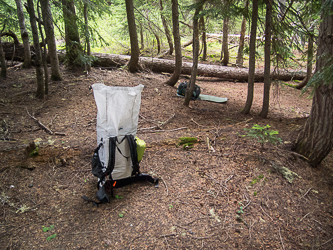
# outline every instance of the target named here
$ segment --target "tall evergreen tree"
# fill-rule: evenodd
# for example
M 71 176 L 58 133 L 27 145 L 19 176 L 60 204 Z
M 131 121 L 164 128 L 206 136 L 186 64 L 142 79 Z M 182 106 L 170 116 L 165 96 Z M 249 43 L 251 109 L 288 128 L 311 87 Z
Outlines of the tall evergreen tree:
M 252 10 L 251 27 L 250 43 L 249 48 L 250 53 L 249 58 L 249 66 L 248 83 L 248 87 L 247 98 L 245 106 L 242 111 L 242 113 L 247 114 L 249 113 L 252 106 L 253 101 L 254 87 L 255 72 L 255 68 L 256 42 L 257 28 L 258 12 L 258 0 L 253 0 Z
M 172 12 L 173 32 L 175 51 L 175 69 L 173 74 L 170 78 L 166 83 L 167 84 L 171 86 L 174 86 L 177 82 L 179 78 L 181 72 L 182 66 L 182 59 L 181 44 L 181 40 L 179 30 L 179 9 L 178 0 L 172 0 Z
M 333 68 L 333 17 L 332 0 L 323 0 L 322 3 L 323 8 L 322 19 L 319 31 L 317 56 L 316 65 L 316 72 L 308 84 L 312 84 L 315 90 L 313 98 L 311 112 L 304 126 L 300 132 L 296 141 L 296 151 L 309 159 L 309 163 L 314 166 L 320 164 L 325 157 L 330 153 L 333 147 L 333 81 L 332 83 L 333 75 L 332 76 Z
M 80 64 L 79 59 L 78 57 L 83 53 L 82 51 L 82 47 L 80 43 L 80 39 L 79 32 L 77 24 L 77 18 L 75 9 L 74 0 L 62 0 L 62 5 L 63 15 L 65 27 L 65 35 L 66 51 L 66 55 L 67 61 L 69 66 L 75 66 Z
M 42 58 L 39 40 L 38 31 L 37 27 L 33 0 L 27 0 L 29 16 L 30 16 L 30 21 L 33 38 L 33 42 L 35 49 L 35 62 L 36 72 L 37 84 L 36 97 L 42 99 L 44 98 L 45 91 L 44 88 L 43 73 L 42 62 Z
M 130 72 L 134 72 L 138 70 L 139 64 L 138 66 L 140 50 L 139 49 L 137 33 L 135 20 L 133 0 L 125 0 L 126 5 L 126 9 L 128 24 L 129 33 L 130 37 L 131 49 L 131 58 L 128 64 L 128 68 Z
M 29 35 L 26 29 L 24 16 L 22 4 L 21 0 L 15 0 L 17 8 L 17 13 L 19 22 L 21 37 L 23 42 L 24 50 L 24 59 L 23 68 L 30 68 L 31 66 L 31 55 L 30 48 Z
M 195 84 L 196 80 L 198 63 L 199 49 L 199 14 L 202 9 L 203 5 L 205 4 L 206 0 L 198 0 L 195 7 L 195 12 L 193 18 L 193 62 L 191 75 L 190 84 L 187 86 L 185 94 L 184 103 L 182 103 L 186 106 L 189 106 L 190 101 L 192 97 L 193 92 L 195 88 Z
M 57 52 L 55 37 L 54 32 L 53 20 L 51 10 L 50 4 L 49 0 L 41 0 L 40 2 L 41 6 L 44 28 L 46 36 L 48 48 L 48 52 L 50 60 L 51 66 L 51 79 L 57 81 L 62 79 L 59 66 L 59 62 Z
M 273 0 L 266 0 L 266 12 L 265 37 L 265 41 L 264 50 L 265 56 L 264 77 L 264 88 L 263 103 L 262 110 L 260 114 L 260 117 L 265 118 L 267 117 L 269 109 L 269 105 L 271 81 L 270 69 L 271 63 L 271 45 L 272 23 L 272 4 Z

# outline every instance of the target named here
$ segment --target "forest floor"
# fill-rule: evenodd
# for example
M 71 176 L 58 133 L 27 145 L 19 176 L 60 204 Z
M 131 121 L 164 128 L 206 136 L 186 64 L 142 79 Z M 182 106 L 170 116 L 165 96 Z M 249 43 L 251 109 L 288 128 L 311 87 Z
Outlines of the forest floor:
M 49 97 L 42 102 L 34 97 L 36 87 L 34 70 L 9 68 L 8 78 L 0 83 L 0 138 L 0 249 L 202 249 L 333 249 L 333 158 L 331 153 L 318 168 L 312 168 L 300 157 L 291 151 L 292 144 L 311 109 L 311 98 L 307 98 L 308 94 L 300 96 L 300 91 L 284 85 L 272 85 L 270 109 L 268 119 L 258 118 L 262 103 L 263 83 L 256 83 L 254 101 L 250 115 L 239 113 L 246 100 L 247 83 L 237 82 L 223 82 L 217 79 L 199 77 L 197 82 L 203 93 L 228 98 L 224 105 L 202 101 L 191 101 L 190 107 L 183 106 L 183 99 L 176 96 L 176 89 L 163 84 L 170 75 L 147 72 L 132 74 L 120 69 L 106 70 L 95 68 L 88 76 L 62 68 L 63 81 L 50 83 Z M 91 158 L 96 145 L 96 107 L 90 86 L 98 81 L 111 86 L 126 86 L 145 85 L 142 95 L 138 135 L 147 145 L 144 157 L 140 164 L 142 173 L 149 173 L 160 178 L 160 184 L 158 188 L 149 183 L 137 183 L 115 190 L 111 203 L 97 207 L 83 200 L 81 196 L 95 197 L 97 180 L 91 173 Z M 259 143 L 245 135 L 245 128 L 251 128 L 255 123 L 278 131 L 283 143 L 276 146 L 267 144 L 262 152 Z M 178 147 L 179 137 L 196 137 L 198 141 L 193 148 Z M 297 174 L 290 184 L 277 170 L 284 166 Z M 31 116 L 53 131 L 66 135 L 49 134 Z M 38 144 L 35 156 L 31 157 L 29 143 Z M 152 131 L 143 129 L 156 126 Z M 181 80 L 188 79 L 183 75 Z

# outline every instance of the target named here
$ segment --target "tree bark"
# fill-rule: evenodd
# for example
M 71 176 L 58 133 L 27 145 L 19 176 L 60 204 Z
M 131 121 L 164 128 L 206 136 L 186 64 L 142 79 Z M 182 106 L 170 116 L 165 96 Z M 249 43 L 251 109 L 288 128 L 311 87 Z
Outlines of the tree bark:
M 6 78 L 7 74 L 7 70 L 5 56 L 3 50 L 1 39 L 1 35 L 0 38 L 0 58 L 1 68 L 1 72 L 0 74 L 2 78 Z
M 140 51 L 139 50 L 137 34 L 135 20 L 134 9 L 133 0 L 125 0 L 126 5 L 126 9 L 128 24 L 130 38 L 131 48 L 131 58 L 128 64 L 128 68 L 130 72 L 134 72 L 137 71 L 138 67 L 139 55 Z
M 202 56 L 202 60 L 205 61 L 207 60 L 207 49 L 206 32 L 205 21 L 203 16 L 201 17 L 200 18 L 200 26 L 202 33 L 201 39 L 202 41 L 202 54 L 203 52 Z
M 239 43 L 238 53 L 236 61 L 236 65 L 241 66 L 243 66 L 243 57 L 244 43 L 245 39 L 246 25 L 246 19 L 244 15 L 241 26 L 241 31 Z M 245 4 L 245 8 L 248 9 L 248 5 L 249 1 L 247 0 Z
M 41 36 L 42 44 L 43 44 L 42 46 L 44 50 L 43 51 L 41 47 L 42 58 L 42 62 L 43 64 L 45 77 L 44 78 L 44 89 L 45 95 L 48 95 L 49 89 L 49 78 L 47 62 L 47 55 L 46 42 L 43 33 L 41 21 L 38 22 L 39 31 Z M 42 21 L 41 16 L 39 8 L 39 4 L 40 2 L 41 1 L 37 2 L 37 7 L 38 19 Z M 44 24 L 45 26 L 45 21 Z
M 80 43 L 80 39 L 78 29 L 77 22 L 77 18 L 75 10 L 74 0 L 62 0 L 63 15 L 64 19 L 65 27 L 65 34 L 66 50 L 66 54 L 68 61 L 67 61 L 69 66 L 75 66 L 80 65 L 80 62 L 77 60 L 80 53 L 82 53 L 82 47 Z
M 24 49 L 24 59 L 23 68 L 30 68 L 31 66 L 31 55 L 30 48 L 29 37 L 28 33 L 26 29 L 24 16 L 22 4 L 21 0 L 15 0 L 16 3 L 18 16 L 20 29 L 22 41 L 23 41 Z
M 300 84 L 296 86 L 297 89 L 301 89 L 306 86 L 312 75 L 312 71 L 313 53 L 313 34 L 309 35 L 308 42 L 307 60 L 307 73 L 306 77 Z
M 229 57 L 228 40 L 228 34 L 229 18 L 227 17 L 226 16 L 223 20 L 223 36 L 222 47 L 221 56 L 222 64 L 223 66 L 227 66 L 229 62 Z
M 254 88 L 255 74 L 255 65 L 256 45 L 256 34 L 257 30 L 258 10 L 258 0 L 253 0 L 252 13 L 252 18 L 250 42 L 250 46 L 249 48 L 250 52 L 249 59 L 248 80 L 248 89 L 247 98 L 245 106 L 241 112 L 245 114 L 249 114 L 253 101 Z
M 303 155 L 309 159 L 309 163 L 313 166 L 316 166 L 321 163 L 324 158 L 330 153 L 333 147 L 333 88 L 332 77 L 321 77 L 319 81 L 321 81 L 316 89 L 313 97 L 312 108 L 308 119 L 299 134 L 295 144 L 296 148 L 296 152 Z M 327 67 L 332 66 L 333 54 L 333 15 L 330 13 L 322 14 L 322 20 L 319 31 L 317 56 L 316 67 L 316 74 L 322 72 Z
M 196 7 L 195 12 L 193 19 L 193 62 L 190 83 L 187 87 L 185 93 L 184 103 L 182 103 L 186 106 L 189 106 L 190 101 L 192 97 L 192 94 L 195 88 L 195 85 L 198 68 L 199 45 L 199 27 L 198 16 L 206 0 L 199 0 Z
M 90 39 L 90 35 L 88 23 L 88 3 L 84 2 L 84 15 L 85 31 L 85 35 L 86 51 L 86 55 L 89 56 L 91 55 Z M 91 64 L 89 59 L 89 61 L 86 65 L 85 63 L 86 69 L 86 71 L 90 71 L 91 69 Z
M 27 0 L 30 19 L 31 28 L 33 37 L 33 41 L 35 49 L 35 62 L 36 72 L 37 84 L 36 97 L 42 99 L 44 98 L 45 91 L 44 88 L 43 74 L 42 63 L 42 58 L 39 40 L 38 32 L 35 15 L 34 6 L 33 0 Z
M 158 52 L 157 50 L 157 55 L 159 55 L 161 51 L 161 44 L 160 39 L 158 35 L 153 29 L 151 26 L 151 24 L 149 21 L 148 25 L 151 31 L 154 35 L 157 43 L 157 48 Z
M 263 103 L 262 110 L 260 114 L 260 117 L 265 118 L 267 118 L 269 107 L 270 88 L 271 84 L 270 67 L 271 63 L 270 59 L 271 49 L 271 45 L 272 23 L 272 2 L 270 2 L 274 0 L 266 0 L 266 15 L 265 36 L 265 41 L 264 50 L 265 56 L 264 77 L 264 88 Z
M 170 79 L 165 83 L 170 86 L 174 86 L 177 82 L 181 73 L 182 67 L 182 61 L 181 42 L 179 30 L 179 13 L 178 8 L 179 10 L 178 0 L 172 0 L 172 11 L 173 31 L 175 50 L 175 64 L 173 72 L 173 74 L 170 78 Z
M 141 48 L 140 49 L 141 51 L 144 50 L 144 41 L 143 28 L 141 23 L 140 26 L 140 38 Z
M 169 55 L 172 55 L 173 53 L 173 44 L 172 40 L 168 26 L 167 22 L 164 15 L 163 14 L 163 1 L 161 0 L 159 0 L 160 8 L 160 13 L 162 22 L 165 32 L 166 37 L 168 42 L 169 48 Z

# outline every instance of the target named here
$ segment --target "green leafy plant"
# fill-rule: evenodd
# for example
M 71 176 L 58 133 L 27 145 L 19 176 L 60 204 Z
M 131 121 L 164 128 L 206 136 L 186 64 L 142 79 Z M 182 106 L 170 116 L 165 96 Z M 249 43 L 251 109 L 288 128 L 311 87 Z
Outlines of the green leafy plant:
M 118 199 L 123 199 L 123 197 L 119 195 L 115 195 L 115 198 Z
M 269 128 L 272 126 L 268 125 L 264 126 L 260 126 L 257 124 L 255 124 L 252 128 L 248 129 L 243 129 L 247 131 L 246 137 L 247 136 L 251 137 L 257 140 L 261 145 L 261 150 L 264 150 L 264 144 L 269 142 L 275 145 L 277 142 L 282 143 L 282 139 L 275 136 L 279 134 L 278 131 L 273 130 L 269 130 Z
M 243 208 L 243 204 L 241 203 L 239 203 L 240 206 L 238 211 L 236 212 L 239 214 L 243 214 L 244 213 Z
M 252 186 L 258 182 L 258 179 L 256 178 L 252 178 L 254 179 L 250 182 L 250 186 Z
M 179 140 L 180 140 L 177 145 L 177 146 L 182 145 L 184 150 L 186 150 L 192 148 L 193 148 L 194 143 L 197 143 L 198 141 L 198 139 L 194 137 L 180 137 Z
M 54 234 L 48 237 L 47 238 L 48 241 L 52 241 L 51 240 L 56 238 L 57 234 Z
M 38 155 L 39 153 L 39 148 L 37 147 L 35 147 L 29 154 L 30 157 L 34 157 Z
M 256 191 L 254 191 L 254 196 L 256 196 L 258 192 Z
M 45 227 L 43 226 L 42 230 L 43 232 L 47 232 L 54 229 L 54 225 L 50 225 L 49 227 Z
M 174 207 L 173 206 L 172 204 L 169 204 L 168 207 L 170 210 Z
M 119 217 L 122 218 L 124 217 L 125 211 L 123 211 L 119 213 Z

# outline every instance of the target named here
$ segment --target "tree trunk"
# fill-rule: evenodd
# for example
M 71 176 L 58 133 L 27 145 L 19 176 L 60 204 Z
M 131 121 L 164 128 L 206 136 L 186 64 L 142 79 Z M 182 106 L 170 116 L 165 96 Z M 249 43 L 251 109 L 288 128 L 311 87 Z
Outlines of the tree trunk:
M 41 16 L 39 8 L 39 6 L 40 0 L 37 4 L 37 8 L 38 18 L 39 22 L 38 23 L 39 31 L 40 33 L 43 46 L 42 46 L 44 50 L 42 52 L 42 48 L 41 47 L 42 58 L 42 62 L 43 64 L 45 77 L 44 78 L 44 85 L 45 91 L 44 89 L 45 95 L 48 95 L 49 85 L 49 77 L 47 63 L 47 55 L 46 42 L 44 38 L 41 21 Z
M 166 37 L 169 45 L 169 55 L 172 55 L 173 53 L 173 44 L 169 29 L 164 15 L 163 14 L 163 1 L 161 0 L 159 0 L 160 8 L 161 13 L 160 11 L 160 13 L 162 22 L 165 32 Z
M 88 3 L 85 2 L 84 5 L 84 13 L 85 31 L 85 35 L 86 51 L 86 55 L 89 56 L 91 55 L 90 39 L 90 35 L 88 23 Z M 86 71 L 90 71 L 91 69 L 91 64 L 89 59 L 89 62 L 85 64 L 86 68 Z
M 333 147 L 333 86 L 332 79 L 327 73 L 326 77 L 319 77 L 318 84 L 314 94 L 310 115 L 303 128 L 300 132 L 296 141 L 296 152 L 303 155 L 309 159 L 309 163 L 313 166 L 316 166 L 321 163 L 324 158 L 330 153 Z M 333 15 L 330 13 L 322 13 L 322 20 L 319 31 L 317 56 L 316 67 L 316 74 L 322 72 L 332 65 L 333 55 Z
M 307 60 L 307 74 L 303 81 L 295 88 L 300 89 L 301 89 L 306 86 L 312 75 L 312 70 L 313 52 L 313 34 L 309 35 L 308 42 Z
M 159 55 L 161 51 L 161 43 L 158 35 L 153 29 L 151 26 L 151 25 L 150 21 L 148 24 L 151 31 L 154 35 L 157 43 L 157 48 L 158 52 L 157 50 L 157 55 Z
M 249 49 L 250 53 L 249 58 L 248 80 L 248 89 L 247 98 L 245 106 L 241 112 L 245 114 L 249 114 L 253 101 L 254 88 L 255 74 L 255 65 L 256 45 L 256 33 L 257 29 L 258 9 L 258 0 L 253 0 L 252 13 L 252 21 L 251 28 L 250 45 Z
M 172 0 L 172 11 L 173 31 L 175 50 L 175 64 L 173 72 L 173 74 L 170 78 L 166 83 L 166 84 L 170 86 L 174 86 L 177 82 L 181 73 L 182 67 L 182 58 L 181 45 L 181 41 L 179 31 L 179 13 L 178 8 L 179 10 L 178 0 Z
M 143 51 L 144 49 L 144 41 L 143 28 L 141 23 L 140 28 L 140 38 L 141 46 L 140 50 Z
M 222 64 L 223 66 L 227 66 L 229 62 L 229 58 L 228 41 L 228 34 L 229 18 L 227 17 L 225 17 L 223 21 L 223 36 L 222 47 L 221 56 Z
M 1 40 L 1 35 L 0 38 L 0 56 L 1 70 L 1 74 L 0 72 L 1 77 L 6 78 L 7 74 L 6 62 L 5 58 L 5 54 L 4 54 L 2 45 Z
M 271 86 L 270 65 L 271 65 L 270 61 L 271 45 L 272 23 L 272 2 L 270 2 L 274 0 L 266 0 L 266 15 L 265 36 L 265 41 L 264 50 L 265 56 L 264 77 L 264 88 L 263 103 L 262 110 L 260 114 L 260 117 L 265 118 L 267 118 L 268 113 L 269 109 L 270 85 Z
M 34 6 L 33 0 L 27 0 L 30 19 L 31 28 L 33 37 L 33 41 L 35 49 L 35 62 L 36 72 L 37 84 L 36 97 L 42 99 L 44 98 L 44 86 L 43 75 L 42 62 L 42 58 L 39 40 L 38 32 L 35 15 Z
M 196 7 L 195 12 L 193 19 L 193 62 L 190 83 L 187 87 L 185 93 L 184 103 L 182 103 L 186 106 L 189 106 L 189 103 L 192 97 L 192 94 L 194 90 L 195 86 L 196 79 L 198 66 L 199 46 L 199 33 L 198 16 L 206 0 L 199 0 Z
M 82 53 L 82 47 L 80 43 L 80 39 L 78 29 L 77 22 L 77 18 L 75 10 L 74 0 L 62 0 L 63 15 L 64 19 L 65 27 L 65 34 L 66 50 L 66 54 L 68 61 L 68 65 L 71 66 L 76 66 L 81 64 L 78 60 L 78 56 Z
M 244 43 L 245 39 L 246 25 L 246 19 L 244 16 L 242 22 L 241 27 L 241 31 L 239 43 L 238 53 L 236 61 L 236 65 L 239 66 L 243 66 L 243 57 Z M 247 0 L 245 4 L 245 8 L 248 9 L 248 5 L 249 1 Z
M 129 71 L 133 73 L 133 72 L 137 71 L 138 67 L 139 55 L 140 51 L 139 50 L 137 34 L 135 20 L 134 9 L 133 0 L 125 0 L 126 5 L 126 9 L 128 24 L 130 38 L 131 48 L 131 58 L 128 64 L 128 67 Z
M 201 39 L 202 41 L 202 49 L 203 51 L 202 60 L 205 61 L 207 60 L 207 47 L 206 34 L 205 21 L 203 16 L 201 17 L 200 18 L 200 26 L 202 31 L 202 35 Z
M 23 41 L 24 49 L 24 59 L 23 68 L 30 68 L 31 66 L 31 54 L 30 49 L 29 36 L 27 31 L 26 30 L 24 15 L 21 0 L 15 0 L 16 3 L 18 16 L 20 29 L 22 41 Z

